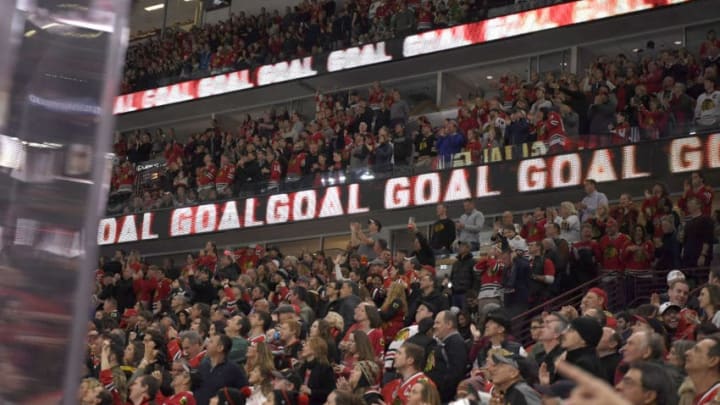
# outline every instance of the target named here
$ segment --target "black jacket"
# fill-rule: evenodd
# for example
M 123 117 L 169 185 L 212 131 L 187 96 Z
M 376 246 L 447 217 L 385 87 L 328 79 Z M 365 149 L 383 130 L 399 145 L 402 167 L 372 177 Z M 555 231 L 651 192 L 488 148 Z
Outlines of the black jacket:
M 596 349 L 591 347 L 584 347 L 567 352 L 566 361 L 590 373 L 599 378 L 604 379 L 605 377 L 604 372 L 600 365 L 600 362 L 596 353 Z
M 359 305 L 361 301 L 359 297 L 355 295 L 351 295 L 340 299 L 336 302 L 339 302 L 339 308 L 338 306 L 339 314 L 343 317 L 345 330 L 343 333 L 355 322 L 354 317 L 354 313 L 355 307 Z
M 441 396 L 441 400 L 444 404 L 450 401 L 455 397 L 456 389 L 458 385 L 464 377 L 465 373 L 468 353 L 463 339 L 459 333 L 454 333 L 446 337 L 444 341 L 438 343 L 431 354 L 432 358 L 428 360 L 433 366 L 428 375 L 435 383 Z
M 304 363 L 300 368 L 300 377 L 307 381 L 306 385 L 310 388 L 311 392 L 309 396 L 309 405 L 320 405 L 324 404 L 328 396 L 336 387 L 335 382 L 335 378 L 333 370 L 329 364 L 324 364 L 314 361 Z
M 458 256 L 457 261 L 453 263 L 450 276 L 450 280 L 452 283 L 452 289 L 454 293 L 462 294 L 472 289 L 474 285 L 474 271 L 475 261 L 472 255 L 469 253 L 464 256 Z
M 235 388 L 239 389 L 248 385 L 248 381 L 242 368 L 236 364 L 228 361 L 224 361 L 213 368 L 209 361 L 202 361 L 199 367 L 199 374 L 202 381 L 198 389 L 194 390 L 194 394 L 198 405 L 208 405 L 211 397 L 215 395 L 220 388 L 227 387 Z
M 615 373 L 618 365 L 622 358 L 621 354 L 617 352 L 612 354 L 599 358 L 600 366 L 603 371 L 604 375 L 602 378 L 606 380 L 609 384 L 614 385 Z

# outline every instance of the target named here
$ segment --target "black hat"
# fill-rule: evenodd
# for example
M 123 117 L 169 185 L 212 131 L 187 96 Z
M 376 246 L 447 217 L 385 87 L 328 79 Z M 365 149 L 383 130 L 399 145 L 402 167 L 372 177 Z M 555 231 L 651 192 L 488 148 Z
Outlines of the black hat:
M 591 317 L 584 316 L 575 319 L 570 322 L 570 328 L 575 329 L 589 347 L 597 347 L 598 344 L 602 336 L 602 327 L 596 319 Z
M 486 321 L 492 321 L 505 328 L 507 334 L 509 333 L 511 328 L 511 321 L 510 319 L 503 310 L 496 310 L 489 312 L 486 316 Z
M 382 229 L 382 224 L 377 219 L 371 218 L 369 219 L 368 220 L 368 224 L 373 223 L 378 227 L 378 231 Z

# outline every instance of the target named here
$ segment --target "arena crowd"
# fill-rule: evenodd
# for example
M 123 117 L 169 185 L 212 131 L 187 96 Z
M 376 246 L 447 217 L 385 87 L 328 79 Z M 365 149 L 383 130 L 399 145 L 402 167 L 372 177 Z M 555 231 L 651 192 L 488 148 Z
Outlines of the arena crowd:
M 360 181 L 371 175 L 375 178 L 452 166 L 456 157 L 464 153 L 471 164 L 487 162 L 486 153 L 498 147 L 532 145 L 535 153 L 557 153 L 591 146 L 589 139 L 602 146 L 631 143 L 712 130 L 720 125 L 720 93 L 717 89 L 720 42 L 711 30 L 696 55 L 682 48 L 647 53 L 638 61 L 623 55 L 598 58 L 581 74 L 563 73 L 533 74 L 525 80 L 514 74 L 504 76 L 495 81 L 492 95 L 457 100 L 457 118 L 432 123 L 426 116 L 412 116 L 410 104 L 397 89 L 386 89 L 377 81 L 365 92 L 353 91 L 337 94 L 316 94 L 315 116 L 305 118 L 296 112 L 271 108 L 259 117 L 247 116 L 237 128 L 227 128 L 214 121 L 204 132 L 177 135 L 173 129 L 156 129 L 119 135 L 113 148 L 116 156 L 108 215 L 126 214 L 285 190 L 318 187 L 329 182 Z M 137 165 L 154 167 L 149 177 Z
M 167 257 L 161 263 L 144 259 L 141 252 L 120 250 L 99 260 L 88 339 L 85 376 L 77 398 L 80 405 L 197 404 L 422 405 L 457 404 L 720 404 L 720 269 L 715 269 L 720 217 L 714 206 L 714 191 L 702 172 L 692 172 L 677 197 L 660 181 L 646 191 L 607 196 L 591 178 L 575 200 L 492 218 L 467 199 L 457 213 L 440 203 L 429 233 L 410 224 L 407 235 L 413 249 L 396 249 L 387 229 L 373 216 L 349 224 L 346 250 L 331 258 L 323 252 L 283 252 L 274 246 L 217 246 L 210 240 L 181 264 Z M 271 192 L 318 186 L 329 178 L 358 181 L 370 172 L 374 177 L 447 167 L 459 153 L 468 153 L 473 164 L 483 163 L 485 150 L 508 145 L 540 144 L 544 154 L 576 149 L 589 135 L 604 137 L 610 146 L 713 130 L 720 124 L 720 93 L 717 89 L 720 42 L 711 30 L 697 53 L 681 48 L 644 53 L 640 59 L 623 55 L 597 58 L 583 73 L 550 72 L 527 77 L 508 73 L 494 83 L 494 94 L 457 100 L 457 118 L 438 122 L 411 115 L 411 106 L 399 91 L 374 83 L 367 93 L 317 94 L 314 118 L 276 109 L 244 120 L 239 128 L 224 128 L 215 121 L 205 132 L 187 135 L 160 129 L 123 134 L 117 138 L 109 214 L 135 213 Z M 472 2 L 457 0 L 440 12 L 431 2 L 398 4 L 399 9 L 376 8 L 371 19 L 357 0 L 335 11 L 331 2 L 307 2 L 281 15 L 235 16 L 230 21 L 148 43 L 129 52 L 125 90 L 154 86 L 160 77 L 247 63 L 261 63 L 422 29 L 429 19 L 433 27 L 471 19 Z M 667 282 L 663 290 L 648 294 L 637 287 L 657 277 Z M 572 289 L 584 292 L 578 306 L 557 300 Z M 539 308 L 544 310 L 531 320 L 527 338 L 520 321 Z M 147 166 L 158 168 L 151 182 L 142 176 Z

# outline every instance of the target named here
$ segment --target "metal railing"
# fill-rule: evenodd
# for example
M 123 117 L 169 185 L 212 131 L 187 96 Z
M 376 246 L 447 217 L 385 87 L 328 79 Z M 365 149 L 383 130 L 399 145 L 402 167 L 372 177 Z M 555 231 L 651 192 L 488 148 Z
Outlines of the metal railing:
M 645 271 L 634 271 L 617 274 L 612 277 L 601 275 L 518 315 L 512 319 L 514 337 L 524 344 L 531 343 L 530 326 L 532 319 L 546 312 L 556 311 L 566 306 L 578 307 L 584 296 L 590 288 L 601 287 L 608 294 L 608 310 L 612 312 L 634 308 L 645 303 L 649 303 L 653 293 L 662 293 L 667 291 L 668 287 L 666 278 L 669 270 L 654 270 L 650 269 Z M 697 267 L 681 269 L 686 276 L 691 288 L 690 296 L 695 296 L 706 282 L 710 267 Z

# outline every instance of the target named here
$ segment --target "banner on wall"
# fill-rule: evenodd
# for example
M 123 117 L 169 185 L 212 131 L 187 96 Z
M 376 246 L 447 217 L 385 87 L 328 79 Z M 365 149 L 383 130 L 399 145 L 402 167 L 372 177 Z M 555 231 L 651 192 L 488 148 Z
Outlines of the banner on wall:
M 603 183 L 649 178 L 664 178 L 670 175 L 706 169 L 720 168 L 720 133 L 705 137 L 695 136 L 635 145 L 622 146 L 496 163 L 380 180 L 221 202 L 147 213 L 105 218 L 100 221 L 97 237 L 98 245 L 109 245 L 227 231 L 366 213 L 373 211 L 403 209 L 474 198 L 481 204 L 484 199 L 500 196 L 520 196 L 535 192 L 544 192 L 579 186 L 588 178 Z
M 580 0 L 573 2 L 555 5 L 448 28 L 428 31 L 396 40 L 367 44 L 311 57 L 307 57 L 261 66 L 251 70 L 243 70 L 220 74 L 201 79 L 191 80 L 157 88 L 121 95 L 115 99 L 114 114 L 121 114 L 205 98 L 263 86 L 383 63 L 518 36 L 555 28 L 593 21 L 688 2 L 693 0 Z M 229 6 L 231 0 L 206 0 L 206 4 L 217 4 L 217 8 Z

